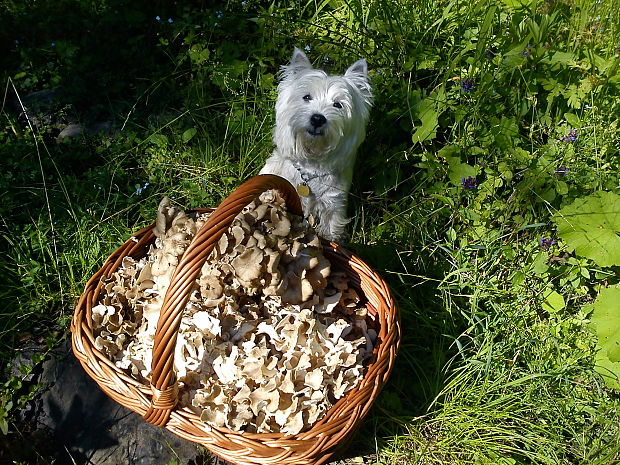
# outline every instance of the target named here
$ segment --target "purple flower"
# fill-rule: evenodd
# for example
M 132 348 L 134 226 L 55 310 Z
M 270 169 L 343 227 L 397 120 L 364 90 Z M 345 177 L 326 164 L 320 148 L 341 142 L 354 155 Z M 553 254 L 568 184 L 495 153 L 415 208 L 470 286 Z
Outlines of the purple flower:
M 540 248 L 544 250 L 548 250 L 553 246 L 557 244 L 558 243 L 554 240 L 550 238 L 540 238 L 540 242 L 539 244 Z
M 526 57 L 530 56 L 532 47 L 530 47 L 532 46 L 528 43 L 525 48 L 523 52 L 521 54 L 525 57 Z
M 615 49 L 617 54 L 620 55 L 620 41 L 617 43 L 619 44 Z
M 565 177 L 570 170 L 564 165 L 561 165 L 556 168 L 555 172 L 558 177 Z
M 475 87 L 473 78 L 467 78 L 461 82 L 460 86 L 463 91 L 469 92 L 473 91 Z
M 169 23 L 173 23 L 174 22 L 172 18 L 168 18 L 167 22 Z
M 471 176 L 467 176 L 469 177 L 465 177 L 461 178 L 462 187 L 465 189 L 476 189 L 478 186 L 476 178 L 475 178 Z
M 562 142 L 570 143 L 571 142 L 575 142 L 578 138 L 578 134 L 575 129 L 571 129 L 568 133 L 563 136 L 562 137 Z
M 486 58 L 491 59 L 495 57 L 497 52 L 497 47 L 493 46 L 491 47 L 485 51 L 485 54 Z
M 161 20 L 160 16 L 156 16 L 155 19 L 156 21 L 160 21 Z

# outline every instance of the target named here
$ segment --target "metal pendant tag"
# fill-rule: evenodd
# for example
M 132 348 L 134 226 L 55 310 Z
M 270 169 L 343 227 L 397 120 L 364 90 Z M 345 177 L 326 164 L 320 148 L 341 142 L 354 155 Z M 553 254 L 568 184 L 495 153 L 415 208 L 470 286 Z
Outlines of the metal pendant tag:
M 297 185 L 296 189 L 298 194 L 303 197 L 306 197 L 310 195 L 310 190 L 309 186 L 305 183 L 301 183 Z

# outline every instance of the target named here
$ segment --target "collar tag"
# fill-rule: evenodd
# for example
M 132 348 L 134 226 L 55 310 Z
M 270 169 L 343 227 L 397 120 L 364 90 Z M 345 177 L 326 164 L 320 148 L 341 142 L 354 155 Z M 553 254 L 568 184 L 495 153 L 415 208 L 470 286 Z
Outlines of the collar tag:
M 308 197 L 310 194 L 310 189 L 307 183 L 305 182 L 304 182 L 297 185 L 296 188 L 298 194 L 303 197 Z

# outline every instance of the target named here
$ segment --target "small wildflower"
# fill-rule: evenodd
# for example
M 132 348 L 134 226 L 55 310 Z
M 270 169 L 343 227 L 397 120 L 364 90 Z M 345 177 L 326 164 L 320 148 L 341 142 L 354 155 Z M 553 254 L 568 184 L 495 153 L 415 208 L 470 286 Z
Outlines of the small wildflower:
M 548 250 L 553 246 L 557 244 L 558 243 L 554 240 L 550 238 L 540 238 L 540 240 L 539 244 L 540 248 L 544 250 Z
M 221 19 L 224 15 L 223 11 L 219 10 L 215 12 L 215 15 L 217 19 Z
M 486 58 L 491 59 L 495 57 L 497 53 L 497 47 L 493 46 L 491 48 L 486 50 L 485 53 Z
M 561 165 L 556 168 L 555 172 L 558 177 L 565 177 L 570 170 L 564 165 Z
M 521 54 L 525 57 L 526 57 L 530 56 L 532 47 L 530 47 L 532 46 L 528 43 L 524 50 Z
M 575 142 L 578 138 L 578 134 L 575 129 L 571 129 L 568 133 L 563 136 L 562 137 L 562 142 L 570 143 L 571 142 Z
M 475 178 L 471 176 L 467 176 L 469 177 L 465 177 L 461 178 L 462 187 L 465 189 L 476 189 L 478 186 L 476 178 Z
M 54 46 L 55 48 L 56 44 L 55 42 L 51 42 L 50 46 L 51 45 L 53 48 Z
M 242 7 L 244 7 L 248 4 L 247 3 L 246 1 L 242 1 L 241 4 Z
M 168 18 L 167 22 L 171 24 L 172 23 L 174 22 L 172 18 Z
M 305 51 L 308 52 L 312 49 L 311 48 L 309 45 L 306 45 L 304 48 Z
M 620 45 L 618 45 L 615 50 L 616 50 L 616 52 L 619 56 L 620 54 Z M 617 43 L 620 44 L 620 41 Z
M 155 19 L 156 21 L 160 21 L 161 20 L 160 16 L 156 16 Z
M 19 45 L 20 41 L 19 43 L 19 40 L 15 39 L 14 42 L 15 45 Z
M 460 86 L 462 90 L 467 92 L 471 92 L 475 89 L 474 81 L 472 78 L 468 78 L 461 82 Z

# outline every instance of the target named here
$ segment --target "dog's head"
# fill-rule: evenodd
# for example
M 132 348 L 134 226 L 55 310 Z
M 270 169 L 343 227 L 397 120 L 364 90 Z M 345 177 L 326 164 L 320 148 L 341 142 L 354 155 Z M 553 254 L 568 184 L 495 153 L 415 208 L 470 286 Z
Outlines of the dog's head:
M 274 132 L 274 140 L 279 149 L 285 151 L 290 157 L 320 159 L 324 164 L 331 161 L 325 158 L 336 157 L 349 158 L 354 156 L 357 149 L 365 137 L 365 126 L 368 119 L 372 96 L 368 80 L 367 65 L 364 59 L 357 61 L 347 69 L 344 75 L 334 76 L 327 75 L 323 70 L 314 69 L 304 53 L 296 48 L 289 64 L 282 67 L 276 107 L 276 126 Z

